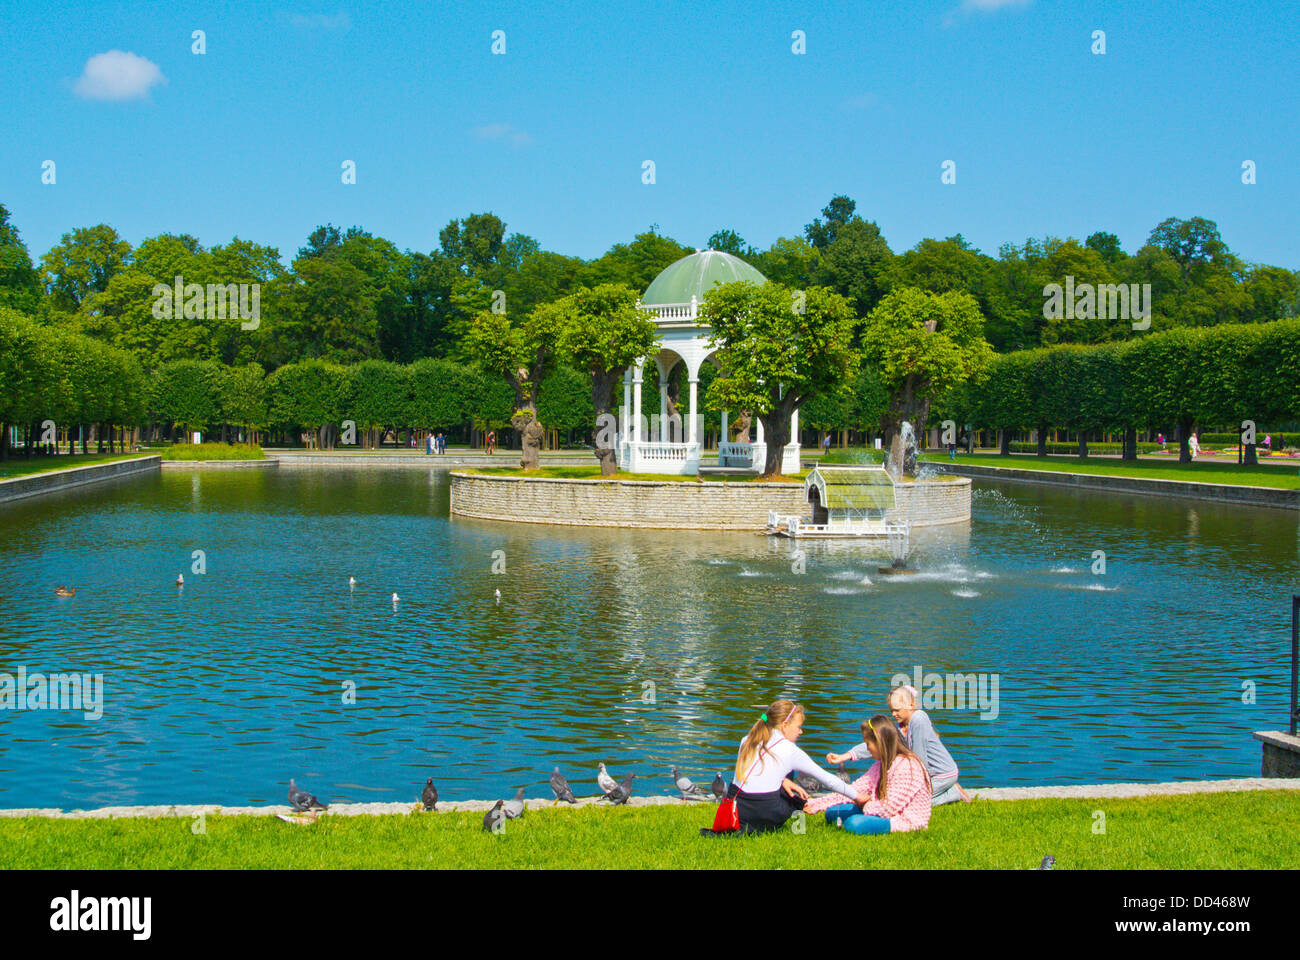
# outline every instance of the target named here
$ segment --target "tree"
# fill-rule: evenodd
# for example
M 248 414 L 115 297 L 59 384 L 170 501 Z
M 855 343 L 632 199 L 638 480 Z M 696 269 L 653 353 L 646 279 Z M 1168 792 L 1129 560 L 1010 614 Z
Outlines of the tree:
M 617 473 L 617 452 L 609 442 L 610 432 L 602 421 L 612 409 L 614 388 L 628 367 L 646 357 L 658 342 L 657 328 L 646 312 L 637 308 L 638 292 L 624 285 L 603 284 L 591 289 L 584 287 L 551 305 L 540 307 L 538 311 L 554 311 L 557 334 L 556 352 L 562 361 L 590 375 L 592 408 L 596 417 L 593 429 L 595 454 L 603 476 Z
M 369 360 L 348 368 L 341 398 L 342 409 L 347 419 L 352 419 L 365 433 L 365 448 L 374 448 L 388 426 L 402 426 L 410 410 L 410 380 L 408 368 L 383 360 Z
M 241 366 L 226 368 L 222 373 L 219 395 L 219 412 L 224 422 L 242 427 L 246 432 L 247 442 L 255 443 L 258 431 L 268 424 L 265 371 L 258 363 L 252 363 Z
M 993 352 L 983 337 L 983 320 L 976 302 L 969 294 L 952 291 L 938 295 L 911 288 L 904 288 L 889 293 L 867 319 L 862 338 L 864 358 L 875 364 L 890 400 L 884 425 L 891 447 L 891 460 L 901 470 L 905 465 L 899 431 L 906 420 L 919 432 L 927 421 L 931 401 L 986 369 Z
M 743 239 L 736 231 L 729 229 L 721 229 L 713 233 L 707 240 L 707 248 L 726 253 L 739 257 L 746 258 L 753 255 L 753 248 L 748 246 Z
M 88 228 L 79 228 L 62 236 L 59 243 L 42 257 L 42 271 L 46 287 L 55 308 L 68 313 L 75 312 L 88 295 L 104 291 L 113 277 L 127 266 L 130 255 L 130 244 L 121 238 L 113 228 L 104 223 Z
M 312 432 L 311 443 L 324 445 L 332 449 L 339 422 L 342 418 L 342 401 L 346 384 L 346 368 L 320 359 L 310 359 L 280 367 L 268 378 L 267 385 L 271 419 L 275 422 L 307 428 Z
M 223 378 L 221 368 L 212 361 L 178 360 L 160 365 L 154 372 L 151 385 L 149 408 L 155 419 L 174 424 L 182 429 L 185 441 L 189 440 L 191 431 L 196 427 L 204 429 L 218 421 Z
M 487 310 L 476 314 L 463 342 L 466 354 L 474 357 L 481 368 L 505 380 L 514 391 L 515 401 L 511 422 L 522 434 L 525 429 L 533 431 L 541 427 L 537 405 L 540 386 L 550 368 L 563 316 L 553 305 L 543 304 L 530 313 L 521 324 L 513 324 L 505 313 L 497 313 Z M 525 443 L 525 469 L 535 469 L 537 465 L 532 459 L 533 448 Z
M 638 235 L 631 244 L 617 244 L 599 258 L 589 263 L 580 278 L 581 284 L 592 287 L 607 283 L 622 284 L 643 292 L 665 267 L 694 251 L 652 230 Z
M 0 203 L 0 307 L 8 307 L 30 316 L 36 313 L 40 304 L 41 290 L 40 276 L 33 265 L 27 247 L 20 237 L 18 229 L 9 222 L 10 214 L 4 205 Z
M 755 410 L 764 425 L 767 447 L 764 476 L 781 475 L 783 448 L 790 442 L 791 414 L 812 397 L 830 392 L 857 373 L 858 356 L 852 346 L 856 318 L 846 298 L 819 286 L 797 293 L 770 281 L 762 286 L 739 282 L 717 285 L 706 293 L 700 316 L 711 328 L 711 343 L 719 349 L 719 373 L 711 389 L 717 400 L 733 408 Z
M 804 227 L 804 233 L 811 245 L 819 250 L 827 249 L 835 240 L 839 229 L 853 219 L 856 206 L 856 202 L 844 195 L 836 195 L 822 211 L 825 222 L 820 218 L 816 218 Z
M 890 270 L 894 257 L 878 226 L 858 216 L 836 226 L 833 241 L 821 248 L 817 282 L 829 287 L 849 300 L 859 315 L 865 315 L 874 308 L 890 285 Z

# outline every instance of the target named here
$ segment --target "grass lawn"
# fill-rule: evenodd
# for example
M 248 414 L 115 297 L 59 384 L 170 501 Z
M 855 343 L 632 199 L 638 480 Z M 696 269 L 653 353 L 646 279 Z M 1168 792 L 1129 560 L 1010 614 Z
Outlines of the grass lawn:
M 1239 466 L 1234 462 L 1196 461 L 1189 465 L 1183 465 L 1174 460 L 1141 459 L 1136 463 L 1126 463 L 1115 458 L 1091 458 L 1082 461 L 1075 457 L 1060 455 L 1040 458 L 1032 454 L 1013 454 L 1008 457 L 992 454 L 959 455 L 955 463 L 979 466 L 1144 478 L 1210 483 L 1246 485 L 1286 489 L 1300 489 L 1300 470 L 1294 462 L 1288 466 L 1262 463 L 1254 467 Z M 946 454 L 925 454 L 921 460 L 938 464 L 949 462 Z
M 484 467 L 459 471 L 471 474 L 523 476 L 542 478 L 573 479 L 585 479 L 613 481 L 663 481 L 697 483 L 702 481 L 757 482 L 765 479 L 751 474 L 731 475 L 686 476 L 682 475 L 622 472 L 607 478 L 601 477 L 599 465 L 583 466 L 541 466 L 538 470 L 526 472 L 516 467 Z M 802 482 L 809 471 L 805 470 L 797 474 L 787 475 L 776 478 L 768 478 L 766 482 Z
M 115 454 L 60 455 L 56 457 L 42 456 L 28 460 L 21 457 L 12 457 L 7 461 L 0 461 L 0 479 L 9 479 L 37 474 L 142 457 L 152 455 L 148 450 L 137 453 Z
M 265 454 L 260 446 L 238 443 L 229 443 L 212 442 L 195 444 L 177 444 L 166 448 L 160 453 L 163 461 L 199 461 L 266 460 Z
M 205 835 L 193 834 L 191 818 L 88 820 L 0 817 L 0 869 L 434 868 L 733 868 L 752 869 L 793 868 L 906 869 L 955 868 L 1029 869 L 1052 853 L 1059 869 L 1294 869 L 1300 866 L 1300 848 L 1293 839 L 1300 818 L 1300 791 L 1279 790 L 1105 800 L 978 801 L 937 808 L 927 832 L 857 837 L 827 826 L 820 816 L 808 817 L 803 835 L 786 828 L 768 836 L 705 838 L 697 830 L 712 820 L 714 805 L 533 810 L 498 836 L 481 831 L 482 813 L 415 814 L 366 817 L 325 816 L 310 826 L 291 825 L 269 816 L 207 817 Z M 1097 810 L 1105 812 L 1105 833 L 1094 833 Z

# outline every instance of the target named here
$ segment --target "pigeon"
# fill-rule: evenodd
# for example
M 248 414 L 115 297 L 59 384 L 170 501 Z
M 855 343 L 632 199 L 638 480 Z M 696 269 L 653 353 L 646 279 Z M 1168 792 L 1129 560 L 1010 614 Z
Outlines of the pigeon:
M 1039 866 L 1031 869 L 1038 870 L 1052 870 L 1056 862 L 1055 857 L 1051 855 L 1046 855 L 1042 860 Z
M 846 771 L 844 763 L 840 763 L 836 772 L 839 778 L 846 783 L 851 783 L 851 775 Z
M 794 777 L 796 783 L 811 794 L 822 793 L 827 792 L 827 788 L 819 781 L 815 778 L 808 774 L 800 773 Z
M 632 781 L 637 774 L 633 773 L 628 775 L 622 783 L 617 785 L 611 790 L 605 793 L 604 798 L 616 804 L 625 804 L 628 800 L 630 796 L 632 787 Z
M 562 801 L 571 804 L 576 804 L 576 799 L 565 777 L 559 771 L 557 766 L 550 777 L 550 785 L 554 795 L 556 804 Z
M 597 781 L 602 792 L 607 793 L 613 790 L 618 786 L 618 782 L 610 776 L 606 769 L 606 765 L 602 762 L 599 766 Z
M 507 819 L 514 819 L 521 818 L 524 814 L 525 810 L 524 797 L 524 788 L 520 787 L 513 799 L 504 802 L 504 814 Z
M 711 785 L 712 792 L 716 800 L 720 802 L 724 799 L 727 791 L 727 785 L 721 773 L 716 773 Z
M 675 766 L 670 769 L 676 785 L 683 799 L 706 799 L 707 795 L 704 789 L 679 772 Z
M 432 778 L 428 778 L 422 792 L 421 797 L 425 811 L 435 811 L 438 798 L 438 792 L 433 783 Z
M 504 801 L 498 800 L 495 804 L 485 815 L 483 821 L 483 830 L 491 832 L 499 832 L 504 824 L 505 818 L 503 811 L 503 807 Z
M 309 793 L 298 788 L 295 782 L 291 777 L 288 793 L 288 798 L 291 805 L 298 812 L 308 811 L 312 809 L 327 809 L 327 805 Z

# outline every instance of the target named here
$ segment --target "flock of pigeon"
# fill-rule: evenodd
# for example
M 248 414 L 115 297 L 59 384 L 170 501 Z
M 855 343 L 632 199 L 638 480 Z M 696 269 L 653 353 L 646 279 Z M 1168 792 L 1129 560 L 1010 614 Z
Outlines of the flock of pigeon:
M 698 801 L 720 801 L 726 796 L 727 784 L 721 773 L 715 774 L 709 791 L 692 781 L 673 766 L 670 771 L 675 786 L 683 800 Z M 524 794 L 526 788 L 520 787 L 512 799 L 497 801 L 484 817 L 483 830 L 498 833 L 504 820 L 522 818 L 525 809 Z M 596 780 L 601 792 L 600 798 L 615 804 L 626 804 L 631 795 L 633 782 L 637 774 L 629 774 L 621 783 L 608 773 L 605 763 L 599 763 Z M 289 783 L 288 797 L 291 807 L 298 813 L 308 813 L 329 807 L 313 795 L 297 787 L 292 778 Z M 564 802 L 576 805 L 577 800 L 567 780 L 556 766 L 548 780 L 556 803 Z M 435 811 L 439 792 L 429 777 L 420 795 L 424 811 Z

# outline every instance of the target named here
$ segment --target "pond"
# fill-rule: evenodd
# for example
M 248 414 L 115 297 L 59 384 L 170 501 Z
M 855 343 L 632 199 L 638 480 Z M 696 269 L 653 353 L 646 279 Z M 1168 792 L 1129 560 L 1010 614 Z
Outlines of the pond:
M 637 794 L 666 794 L 671 763 L 702 782 L 733 765 L 737 741 L 776 695 L 793 695 L 809 707 L 802 744 L 814 757 L 858 743 L 858 721 L 883 710 L 891 676 L 977 674 L 989 701 L 944 704 L 930 712 L 970 787 L 1258 776 L 1261 753 L 1251 731 L 1280 728 L 1286 716 L 1290 596 L 1297 581 L 1297 515 L 1281 511 L 976 480 L 972 523 L 917 533 L 910 577 L 881 577 L 886 548 L 855 542 L 799 544 L 748 534 L 514 525 L 449 518 L 445 470 L 282 466 L 279 470 L 152 474 L 0 507 L 0 672 L 103 674 L 102 717 L 69 710 L 0 710 L 0 807 L 175 803 L 283 803 L 289 777 L 329 802 L 412 801 L 429 775 L 446 799 L 491 799 L 521 785 L 549 800 L 546 776 L 558 764 L 581 794 L 594 792 L 595 764 L 638 774 Z M 63 582 L 78 587 L 74 599 L 52 595 Z

